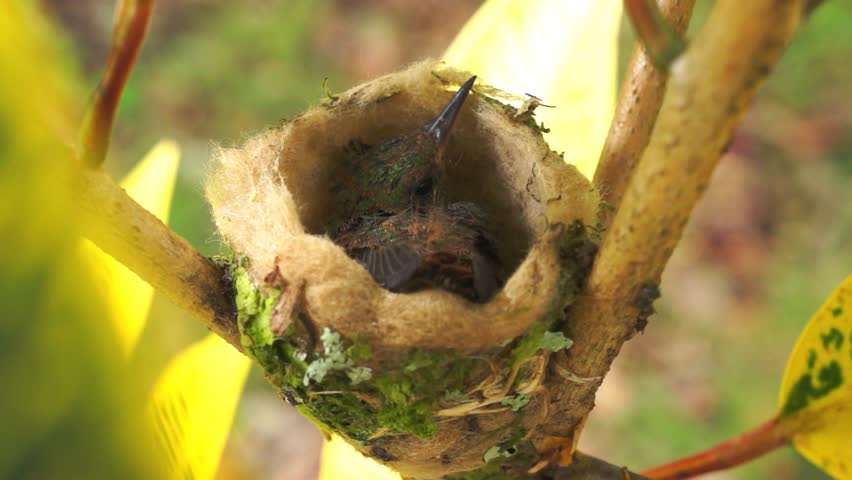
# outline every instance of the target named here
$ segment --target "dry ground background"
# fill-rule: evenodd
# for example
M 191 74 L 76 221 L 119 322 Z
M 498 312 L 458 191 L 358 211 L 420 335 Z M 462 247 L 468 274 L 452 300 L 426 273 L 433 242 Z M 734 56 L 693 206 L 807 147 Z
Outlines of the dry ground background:
M 644 334 L 628 343 L 603 386 L 581 446 L 587 451 L 640 469 L 703 448 L 771 416 L 785 360 L 798 332 L 821 301 L 852 269 L 852 49 L 852 1 L 834 0 L 818 10 L 786 56 L 743 123 L 664 276 L 658 310 Z M 149 37 L 121 105 L 108 168 L 120 177 L 159 137 L 177 138 L 184 153 L 170 225 L 204 253 L 216 253 L 220 249 L 201 193 L 210 141 L 233 143 L 318 101 L 324 76 L 337 91 L 425 56 L 439 56 L 480 0 L 249 0 L 237 2 L 173 0 L 159 2 Z M 320 438 L 315 429 L 272 393 L 258 373 L 254 371 L 242 400 L 218 478 L 308 480 L 316 477 Z M 79 77 L 94 86 L 109 44 L 113 1 L 103 0 L 49 0 L 43 2 L 65 33 L 69 62 L 77 62 Z M 149 381 L 170 355 L 205 332 L 165 300 L 158 297 L 138 355 L 140 381 Z M 741 469 L 706 477 L 716 479 L 825 479 L 789 448 Z M 628 26 L 622 26 L 622 66 L 634 39 Z M 698 28 L 711 1 L 699 0 L 693 28 Z

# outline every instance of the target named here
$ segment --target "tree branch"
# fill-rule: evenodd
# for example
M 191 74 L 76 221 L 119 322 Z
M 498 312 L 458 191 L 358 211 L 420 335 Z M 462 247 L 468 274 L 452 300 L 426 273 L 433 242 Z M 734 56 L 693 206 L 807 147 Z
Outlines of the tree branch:
M 103 162 L 109 143 L 112 126 L 120 97 L 139 52 L 151 18 L 154 0 L 119 0 L 109 60 L 98 87 L 95 91 L 81 127 L 79 154 L 87 168 L 82 172 L 79 193 L 87 236 L 102 249 L 180 306 L 200 319 L 211 330 L 241 350 L 239 334 L 236 326 L 231 287 L 225 280 L 223 271 L 194 249 L 184 240 L 136 202 L 107 175 L 98 168 Z
M 566 332 L 575 342 L 571 349 L 555 358 L 553 372 L 591 380 L 586 383 L 573 383 L 567 380 L 554 380 L 549 392 L 552 402 L 551 413 L 536 434 L 537 440 L 552 435 L 567 435 L 592 408 L 596 391 L 623 343 L 643 328 L 645 319 L 653 310 L 651 306 L 661 274 L 738 121 L 796 31 L 803 13 L 803 0 L 719 0 L 703 28 L 684 54 L 672 64 L 668 90 L 648 146 L 628 186 L 610 231 L 605 238 L 583 294 L 571 311 Z
M 152 214 L 137 203 L 106 174 L 99 170 L 88 170 L 83 172 L 80 190 L 81 207 L 86 235 L 98 246 L 174 302 L 198 318 L 212 331 L 226 340 L 238 349 L 242 350 L 233 307 L 233 296 L 223 271 L 191 246 Z
M 594 182 L 601 192 L 604 200 L 613 209 L 602 209 L 600 216 L 602 226 L 605 230 L 609 227 L 637 163 L 649 140 L 666 90 L 668 74 L 654 67 L 645 48 L 640 44 L 636 44 L 622 85 L 613 119 L 594 177 Z M 695 0 L 660 0 L 660 8 L 664 17 L 670 24 L 676 34 L 683 35 L 687 28 L 692 12 Z
M 658 69 L 666 71 L 673 60 L 683 52 L 686 44 L 683 36 L 694 2 L 687 2 L 683 5 L 679 2 L 668 2 L 667 7 L 680 9 L 684 8 L 689 11 L 680 29 L 672 25 L 671 19 L 678 20 L 676 15 L 662 13 L 655 0 L 624 0 L 625 7 L 640 43 L 646 53 Z

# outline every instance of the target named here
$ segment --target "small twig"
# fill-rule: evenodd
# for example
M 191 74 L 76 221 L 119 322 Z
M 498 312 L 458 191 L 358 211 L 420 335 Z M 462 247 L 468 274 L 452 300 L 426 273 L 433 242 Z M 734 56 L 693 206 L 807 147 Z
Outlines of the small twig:
M 558 366 L 583 377 L 604 376 L 623 343 L 642 326 L 643 315 L 649 314 L 649 287 L 658 283 L 662 272 L 733 131 L 758 89 L 780 57 L 799 25 L 804 5 L 802 0 L 718 0 L 703 29 L 691 43 L 689 49 L 672 64 L 668 90 L 650 141 L 628 186 L 609 233 L 605 237 L 584 291 L 570 313 L 566 334 L 575 342 L 565 355 L 554 356 Z M 556 381 L 549 390 L 552 400 L 550 414 L 534 438 L 565 434 L 592 409 L 599 380 L 583 385 Z
M 93 95 L 83 120 L 80 135 L 79 156 L 88 167 L 96 167 L 103 163 L 109 145 L 113 122 L 120 98 L 128 77 L 134 65 L 150 21 L 154 0 L 120 0 L 116 12 L 116 20 L 113 36 L 113 44 L 103 76 Z
M 239 334 L 236 324 L 232 296 L 222 270 L 201 254 L 149 212 L 137 203 L 105 173 L 99 170 L 83 171 L 80 188 L 81 208 L 86 236 L 101 248 L 175 303 L 197 317 L 211 330 L 241 350 Z
M 655 68 L 651 62 L 646 51 L 641 45 L 637 45 L 634 49 L 621 89 L 617 106 L 607 138 L 603 148 L 594 178 L 594 182 L 601 192 L 604 200 L 611 208 L 601 210 L 599 219 L 604 232 L 609 226 L 637 163 L 649 140 L 665 93 L 668 77 L 667 72 Z M 661 0 L 660 10 L 678 35 L 683 35 L 687 28 L 695 0 Z
M 657 5 L 656 0 L 625 0 L 626 11 L 641 43 L 644 47 L 652 61 L 658 69 L 667 70 L 672 61 L 685 50 L 686 43 L 681 32 L 676 31 Z
M 730 468 L 755 459 L 787 443 L 791 432 L 789 423 L 781 422 L 776 417 L 750 431 L 746 432 L 697 454 L 642 472 L 642 474 L 652 480 L 675 480 L 691 478 L 701 474 Z

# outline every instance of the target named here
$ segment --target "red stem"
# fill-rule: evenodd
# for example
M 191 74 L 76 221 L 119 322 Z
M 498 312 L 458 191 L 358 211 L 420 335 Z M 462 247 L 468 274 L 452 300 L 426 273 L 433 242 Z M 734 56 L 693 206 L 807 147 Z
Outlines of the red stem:
M 785 444 L 789 437 L 789 428 L 779 422 L 779 418 L 775 417 L 758 427 L 719 444 L 703 452 L 642 472 L 641 474 L 653 480 L 674 480 L 691 478 L 701 474 L 729 468 L 757 458 Z
M 116 22 L 113 34 L 113 42 L 106 68 L 99 84 L 93 95 L 89 108 L 84 119 L 81 131 L 80 156 L 88 166 L 95 167 L 103 163 L 109 144 L 112 127 L 119 100 L 129 75 L 135 63 L 148 27 L 155 0 L 119 0 L 116 15 Z

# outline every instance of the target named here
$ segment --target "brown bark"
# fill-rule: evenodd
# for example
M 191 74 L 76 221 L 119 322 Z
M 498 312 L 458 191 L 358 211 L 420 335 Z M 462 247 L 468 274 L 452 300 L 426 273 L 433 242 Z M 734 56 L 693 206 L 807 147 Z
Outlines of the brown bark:
M 601 250 L 582 296 L 571 312 L 566 332 L 575 342 L 571 349 L 556 359 L 553 371 L 596 380 L 584 384 L 555 379 L 549 390 L 553 404 L 549 418 L 534 438 L 539 441 L 549 435 L 567 435 L 593 407 L 595 392 L 624 342 L 642 329 L 645 317 L 652 312 L 651 303 L 662 272 L 738 121 L 796 31 L 803 13 L 804 2 L 800 0 L 719 0 L 705 25 L 685 53 L 672 64 L 668 90 L 649 143 L 627 188 L 610 230 L 604 239 Z

